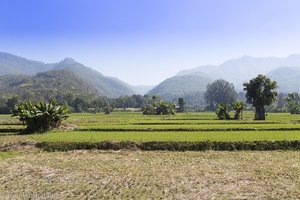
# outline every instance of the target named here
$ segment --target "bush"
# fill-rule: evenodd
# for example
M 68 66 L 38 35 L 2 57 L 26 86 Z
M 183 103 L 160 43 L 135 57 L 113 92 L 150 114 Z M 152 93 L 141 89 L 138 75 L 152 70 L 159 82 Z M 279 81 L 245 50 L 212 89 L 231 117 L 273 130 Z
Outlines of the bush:
M 103 108 L 103 110 L 105 114 L 110 114 L 113 110 L 113 106 L 112 108 L 109 104 L 107 105 Z
M 229 110 L 229 106 L 227 104 L 221 103 L 217 105 L 216 109 L 216 113 L 219 119 L 222 120 L 226 119 L 230 119 Z
M 289 93 L 287 98 L 285 98 L 286 102 L 287 102 L 288 106 L 287 108 L 290 113 L 293 114 L 299 114 L 300 112 L 300 98 L 298 94 L 299 93 Z
M 54 99 L 51 103 L 47 102 L 46 103 L 40 102 L 34 105 L 31 101 L 25 102 L 17 106 L 13 112 L 13 117 L 17 116 L 22 123 L 27 126 L 26 129 L 26 133 L 43 132 L 54 128 L 58 128 L 61 124 L 62 121 L 68 118 L 67 113 L 69 112 L 68 107 L 64 105 L 60 106 Z
M 142 108 L 142 111 L 144 115 L 174 115 L 176 110 L 176 105 L 174 103 L 161 101 L 159 102 L 155 102 L 152 104 L 150 104 Z
M 235 112 L 234 119 L 239 120 L 239 119 L 243 119 L 243 118 L 242 114 L 244 109 L 245 109 L 245 103 L 239 101 L 237 102 L 236 103 L 232 105 L 233 109 L 235 109 Z
M 142 111 L 143 115 L 155 115 L 156 113 L 155 107 L 152 105 L 150 104 L 142 108 Z

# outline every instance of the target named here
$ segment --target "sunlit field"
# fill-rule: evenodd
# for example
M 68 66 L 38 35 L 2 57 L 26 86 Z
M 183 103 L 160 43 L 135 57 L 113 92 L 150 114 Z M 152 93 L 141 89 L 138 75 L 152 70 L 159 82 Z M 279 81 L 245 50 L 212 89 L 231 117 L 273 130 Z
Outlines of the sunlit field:
M 28 199 L 30 194 L 40 197 L 45 196 L 49 199 L 150 199 L 298 199 L 300 194 L 300 157 L 298 152 L 292 151 L 255 151 L 223 152 L 216 151 L 196 152 L 124 151 L 83 151 L 44 153 L 39 152 L 27 154 L 0 156 L 0 191 L 2 195 L 14 194 L 15 199 Z
M 16 118 L 12 118 L 8 115 L 0 115 L 0 144 L 1 149 L 0 158 L 0 192 L 3 198 L 27 199 L 31 196 L 37 199 L 44 197 L 50 199 L 133 199 L 226 199 L 297 199 L 300 194 L 300 157 L 298 151 L 188 151 L 182 152 L 176 151 L 142 151 L 138 149 L 127 148 L 118 151 L 106 150 L 84 150 L 87 146 L 79 144 L 90 144 L 108 141 L 115 142 L 133 142 L 137 143 L 158 142 L 204 142 L 208 141 L 229 143 L 234 142 L 249 142 L 300 141 L 300 115 L 280 114 L 268 114 L 266 121 L 253 121 L 253 113 L 245 112 L 243 120 L 217 120 L 215 113 L 185 113 L 172 116 L 145 116 L 140 113 L 131 112 L 121 113 L 101 114 L 72 114 L 64 123 L 64 127 L 71 127 L 73 130 L 54 130 L 49 132 L 30 135 L 21 135 L 20 131 L 24 128 Z M 38 143 L 49 144 L 59 144 L 60 148 L 50 150 L 59 151 L 63 149 L 64 152 L 48 152 L 39 148 Z M 75 150 L 65 149 L 60 146 L 74 143 L 78 144 L 82 150 Z
M 121 113 L 103 114 L 72 114 L 65 124 L 70 125 L 75 128 L 71 131 L 61 130 L 55 130 L 47 133 L 21 136 L 17 133 L 24 128 L 16 118 L 12 118 L 7 115 L 2 115 L 0 119 L 0 141 L 23 140 L 28 140 L 52 142 L 88 142 L 111 141 L 134 141 L 138 142 L 149 141 L 244 141 L 257 141 L 268 140 L 272 141 L 283 140 L 300 140 L 300 116 L 286 113 L 282 114 L 268 114 L 266 121 L 257 121 L 253 120 L 253 113 L 249 112 L 244 113 L 244 120 L 217 120 L 214 113 L 188 113 L 165 116 L 145 116 L 140 113 L 129 112 Z

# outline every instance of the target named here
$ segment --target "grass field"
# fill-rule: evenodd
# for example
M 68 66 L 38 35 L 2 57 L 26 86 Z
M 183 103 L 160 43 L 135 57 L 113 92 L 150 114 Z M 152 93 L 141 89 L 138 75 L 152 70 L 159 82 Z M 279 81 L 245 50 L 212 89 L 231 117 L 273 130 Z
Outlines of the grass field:
M 173 142 L 202 142 L 211 141 L 228 143 L 233 142 L 257 142 L 262 141 L 260 148 L 273 142 L 290 141 L 295 145 L 300 145 L 300 115 L 280 114 L 268 114 L 267 121 L 253 121 L 253 112 L 244 114 L 244 120 L 217 120 L 214 113 L 186 113 L 173 116 L 144 116 L 139 113 L 113 113 L 109 115 L 99 114 L 72 114 L 65 124 L 76 128 L 70 131 L 55 130 L 44 134 L 20 135 L 19 132 L 24 128 L 16 118 L 12 118 L 8 115 L 0 115 L 0 199 L 169 199 L 298 199 L 300 195 L 300 158 L 299 151 L 188 151 L 187 152 L 124 150 L 118 151 L 80 150 L 61 152 L 47 152 L 37 148 L 36 143 L 59 143 L 63 145 L 91 143 L 113 141 L 121 143 L 125 141 L 142 143 L 155 142 L 169 143 L 171 151 Z
M 145 116 L 140 113 L 128 112 L 124 113 L 113 113 L 109 115 L 99 114 L 72 114 L 66 123 L 75 126 L 75 130 L 69 131 L 53 131 L 43 134 L 37 134 L 25 136 L 18 135 L 18 133 L 23 127 L 16 118 L 12 118 L 8 115 L 0 115 L 0 143 L 31 140 L 41 142 L 88 142 L 111 141 L 133 141 L 137 142 L 152 141 L 190 141 L 194 142 L 199 141 L 265 141 L 300 140 L 300 115 L 291 115 L 287 113 L 268 114 L 266 121 L 253 121 L 253 112 L 246 112 L 244 115 L 244 120 L 217 120 L 215 113 L 189 113 L 177 114 L 173 116 Z

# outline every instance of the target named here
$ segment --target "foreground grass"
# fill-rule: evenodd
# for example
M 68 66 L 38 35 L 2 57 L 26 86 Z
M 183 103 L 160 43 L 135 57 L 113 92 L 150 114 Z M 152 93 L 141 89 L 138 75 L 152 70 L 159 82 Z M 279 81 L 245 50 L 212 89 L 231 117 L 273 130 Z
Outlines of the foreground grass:
M 52 142 L 88 142 L 111 141 L 133 141 L 137 142 L 154 141 L 221 141 L 262 141 L 266 140 L 271 141 L 294 140 L 300 140 L 300 131 L 231 131 L 220 131 L 198 132 L 88 132 L 72 131 L 64 132 L 58 131 L 54 131 L 44 134 L 37 134 L 29 137 L 32 139 L 37 141 Z
M 297 199 L 300 195 L 300 156 L 298 152 L 288 151 L 283 152 L 277 151 L 265 152 L 157 152 L 123 151 L 118 152 L 106 151 L 77 151 L 62 153 L 38 153 L 5 159 L 0 162 L 0 189 L 1 199 L 5 199 L 5 195 L 14 194 L 17 200 L 32 194 L 36 196 L 46 196 L 55 199 L 161 199 Z
M 10 158 L 21 154 L 17 153 L 19 152 L 0 152 L 0 160 L 7 158 Z

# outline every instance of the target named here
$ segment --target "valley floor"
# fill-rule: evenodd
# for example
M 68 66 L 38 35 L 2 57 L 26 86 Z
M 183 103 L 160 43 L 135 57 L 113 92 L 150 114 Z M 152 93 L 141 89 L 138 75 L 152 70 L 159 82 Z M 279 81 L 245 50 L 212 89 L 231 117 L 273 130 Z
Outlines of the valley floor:
M 84 151 L 56 152 L 43 152 L 35 151 L 23 153 L 14 153 L 4 152 L 0 154 L 0 199 L 46 199 L 148 199 L 267 199 L 300 199 L 300 155 L 298 151 L 249 151 L 227 152 L 210 151 L 202 152 L 126 151 Z

